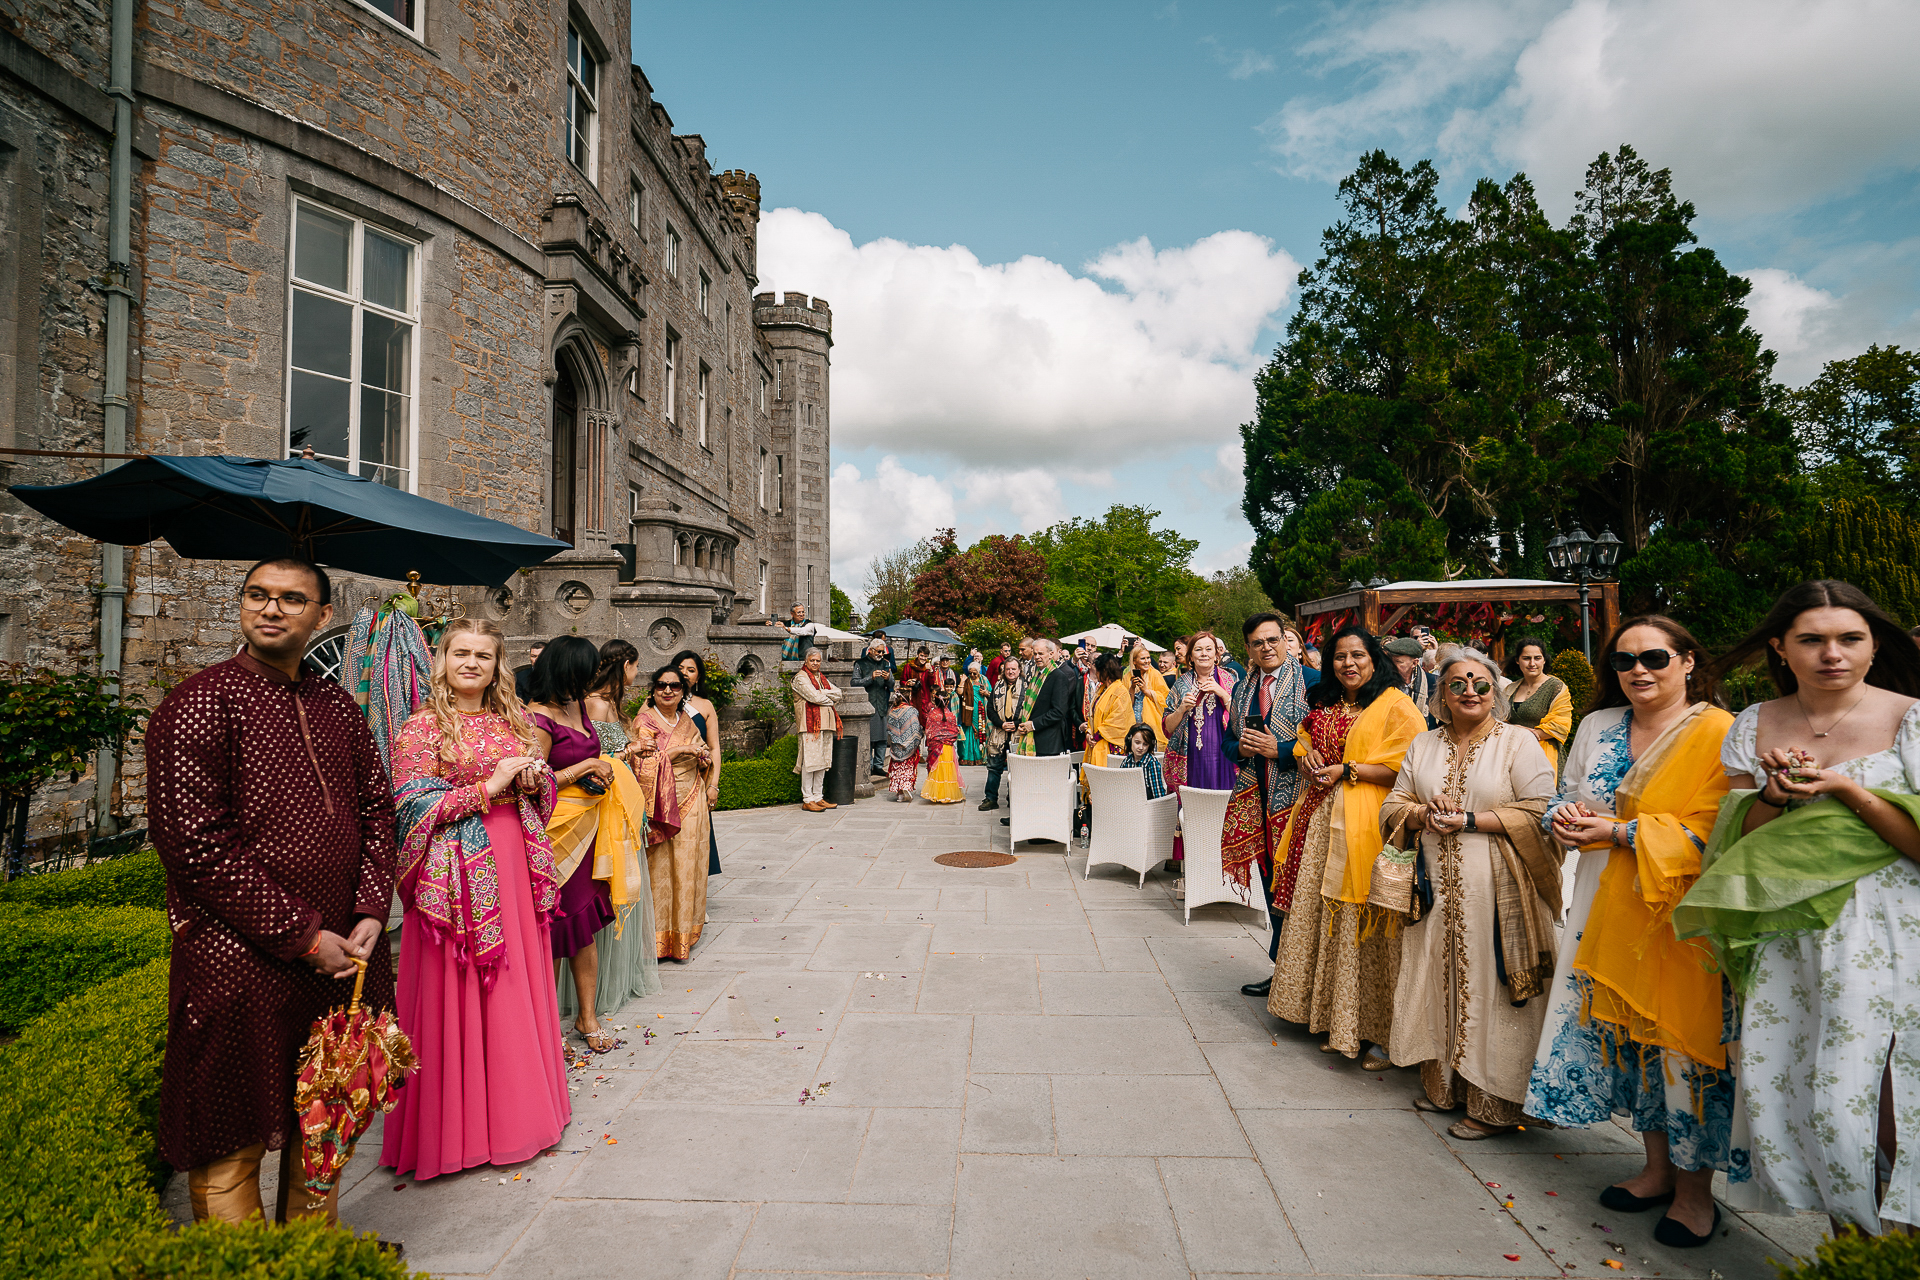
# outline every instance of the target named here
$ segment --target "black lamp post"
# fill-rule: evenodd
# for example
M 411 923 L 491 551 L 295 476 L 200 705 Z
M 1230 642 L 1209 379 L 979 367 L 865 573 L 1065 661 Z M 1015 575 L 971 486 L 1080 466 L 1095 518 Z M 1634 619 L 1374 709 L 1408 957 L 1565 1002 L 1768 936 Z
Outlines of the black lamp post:
M 1547 544 L 1546 553 L 1550 568 L 1556 578 L 1578 583 L 1581 603 L 1583 652 L 1590 665 L 1592 660 L 1589 606 L 1590 583 L 1607 581 L 1619 559 L 1623 544 L 1608 528 L 1597 538 L 1593 538 L 1576 522 L 1571 535 L 1557 535 Z

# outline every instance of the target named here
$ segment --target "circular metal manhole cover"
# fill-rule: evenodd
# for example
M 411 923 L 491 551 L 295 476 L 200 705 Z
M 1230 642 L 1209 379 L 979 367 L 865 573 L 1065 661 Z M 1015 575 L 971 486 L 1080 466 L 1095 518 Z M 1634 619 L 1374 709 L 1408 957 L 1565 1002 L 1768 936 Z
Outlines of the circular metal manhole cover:
M 943 865 L 962 868 L 985 868 L 1009 865 L 1018 861 L 1015 856 L 995 851 L 976 850 L 952 852 L 935 856 L 934 861 Z

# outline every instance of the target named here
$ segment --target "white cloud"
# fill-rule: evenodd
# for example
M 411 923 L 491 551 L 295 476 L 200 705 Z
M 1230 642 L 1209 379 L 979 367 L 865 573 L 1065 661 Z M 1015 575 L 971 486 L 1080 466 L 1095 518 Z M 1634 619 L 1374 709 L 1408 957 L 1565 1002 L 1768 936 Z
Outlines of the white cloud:
M 876 556 L 947 527 L 957 528 L 963 546 L 985 533 L 999 531 L 1035 532 L 1065 518 L 1068 512 L 1057 473 L 1037 468 L 1018 470 L 956 469 L 945 477 L 918 473 L 888 454 L 865 476 L 858 466 L 845 462 L 834 469 L 830 489 L 834 581 L 864 606 L 862 591 L 868 564 Z
M 1210 46 L 1217 61 L 1228 68 L 1228 77 L 1235 80 L 1248 79 L 1257 74 L 1269 73 L 1275 70 L 1276 64 L 1273 57 L 1253 49 L 1228 50 L 1215 36 L 1202 37 L 1202 43 Z
M 1434 147 L 1441 160 L 1466 171 L 1507 165 L 1530 173 L 1550 211 L 1564 215 L 1589 160 L 1628 141 L 1652 163 L 1675 168 L 1680 193 L 1715 214 L 1738 216 L 1802 207 L 1850 190 L 1879 171 L 1920 166 L 1920 76 L 1913 72 L 1913 50 L 1920 46 L 1920 7 L 1909 0 L 1570 0 L 1499 5 L 1452 0 L 1367 7 L 1300 51 L 1323 69 L 1359 73 L 1352 91 L 1326 100 L 1293 99 L 1266 124 L 1275 148 L 1293 171 L 1322 177 L 1348 170 L 1356 153 L 1372 145 Z
M 1780 357 L 1776 374 L 1791 383 L 1803 382 L 1814 374 L 1826 356 L 1828 331 L 1841 303 L 1833 294 L 1808 284 L 1789 271 L 1777 268 L 1762 268 L 1741 273 L 1754 285 L 1746 301 L 1750 325 L 1763 335 L 1767 345 Z M 1793 376 L 1801 373 L 1805 365 L 1805 377 Z
M 1288 298 L 1300 265 L 1262 236 L 1225 230 L 1185 247 L 1156 250 L 1144 239 L 1114 247 L 1084 265 L 1082 275 L 1040 257 L 987 265 L 963 246 L 931 247 L 882 238 L 859 246 L 821 215 L 780 208 L 762 217 L 760 251 L 764 288 L 818 293 L 834 307 L 833 420 L 835 446 L 946 454 L 965 466 L 1019 472 L 1035 466 L 1095 466 L 1137 450 L 1224 439 L 1252 415 L 1252 376 L 1265 356 L 1261 336 Z

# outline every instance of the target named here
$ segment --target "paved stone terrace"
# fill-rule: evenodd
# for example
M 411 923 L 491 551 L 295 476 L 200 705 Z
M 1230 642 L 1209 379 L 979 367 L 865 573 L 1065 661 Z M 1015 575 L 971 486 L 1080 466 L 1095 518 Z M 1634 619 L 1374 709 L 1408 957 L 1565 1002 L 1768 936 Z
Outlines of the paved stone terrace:
M 718 816 L 724 876 L 714 881 L 710 925 L 690 964 L 661 966 L 668 990 L 626 1008 L 622 1047 L 576 1070 L 576 1119 L 554 1153 L 521 1166 L 414 1183 L 356 1159 L 342 1217 L 406 1242 L 412 1262 L 439 1275 L 677 1277 L 699 1280 L 827 1273 L 1087 1278 L 1276 1275 L 1772 1277 L 1767 1260 L 1811 1249 L 1825 1218 L 1726 1218 L 1722 1239 L 1688 1255 L 1651 1244 L 1653 1218 L 1602 1211 L 1597 1191 L 1638 1167 L 1638 1141 L 1616 1126 L 1459 1143 L 1411 1105 L 1417 1072 L 1366 1073 L 1295 1027 L 1281 1028 L 1237 988 L 1270 972 L 1248 912 L 1208 906 L 1184 925 L 1167 877 L 1100 867 L 1085 881 L 1081 853 L 1023 844 L 1017 864 L 996 870 L 954 870 L 931 861 L 940 851 L 1006 847 L 1006 828 L 976 808 L 984 774 L 969 768 L 965 806 L 899 805 L 877 798 L 815 816 L 791 807 Z

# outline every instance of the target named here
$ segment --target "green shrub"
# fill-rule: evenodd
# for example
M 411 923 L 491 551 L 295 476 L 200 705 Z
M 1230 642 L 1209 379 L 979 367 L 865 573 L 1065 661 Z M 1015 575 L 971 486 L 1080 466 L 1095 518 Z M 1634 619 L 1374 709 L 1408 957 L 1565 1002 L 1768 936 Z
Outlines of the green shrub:
M 1895 1233 L 1868 1237 L 1850 1229 L 1841 1236 L 1822 1240 L 1814 1257 L 1796 1263 L 1774 1263 L 1781 1280 L 1909 1280 L 1920 1275 L 1920 1236 Z
M 417 1274 L 381 1251 L 372 1235 L 361 1236 L 311 1219 L 277 1227 L 257 1219 L 241 1225 L 207 1222 L 177 1234 L 145 1234 L 111 1253 L 89 1258 L 88 1280 L 210 1280 L 217 1277 L 269 1277 L 273 1280 L 404 1280 Z
M 141 907 L 80 907 L 45 912 L 9 903 L 0 905 L 0 1029 L 19 1030 L 65 999 L 137 968 L 168 957 L 171 940 L 166 913 Z
M 168 962 L 158 959 L 138 971 L 71 997 L 34 1023 L 0 1057 L 0 1213 L 0 1277 L 7 1279 L 82 1274 L 77 1261 L 136 1237 L 164 1231 L 169 1223 L 155 1195 L 161 1172 L 153 1141 L 167 1020 Z
M 371 1240 L 315 1223 L 288 1226 L 201 1224 L 176 1234 L 158 1199 L 166 1171 L 155 1150 L 155 1129 L 168 1018 L 168 962 L 162 959 L 69 998 L 29 1026 L 0 1056 L 0 1280 L 73 1277 L 77 1280 L 225 1280 L 412 1280 L 415 1273 L 381 1253 Z
M 800 778 L 794 770 L 798 752 L 798 739 L 791 734 L 775 740 L 761 755 L 752 759 L 724 764 L 721 774 L 719 798 L 714 808 L 718 810 L 741 809 L 795 803 L 800 801 Z
M 165 875 L 157 851 L 150 848 L 140 852 L 68 870 L 21 878 L 0 886 L 0 903 L 20 903 L 46 908 L 89 906 L 134 906 L 165 910 Z
M 1567 648 L 1555 655 L 1549 666 L 1550 673 L 1559 678 L 1567 687 L 1576 718 L 1584 715 L 1592 701 L 1596 686 L 1594 670 L 1579 649 Z

